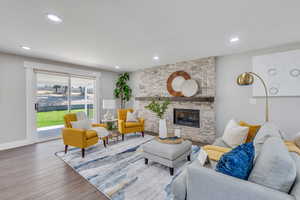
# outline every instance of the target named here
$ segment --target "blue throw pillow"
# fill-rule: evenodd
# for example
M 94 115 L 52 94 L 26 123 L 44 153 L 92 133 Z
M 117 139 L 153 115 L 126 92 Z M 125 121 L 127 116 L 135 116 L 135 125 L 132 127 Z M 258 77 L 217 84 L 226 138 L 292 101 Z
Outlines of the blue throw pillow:
M 242 179 L 247 180 L 250 173 L 253 167 L 253 162 L 255 153 L 254 148 L 253 142 L 249 142 L 251 143 L 246 143 L 239 146 L 235 148 L 229 152 L 224 154 L 220 159 L 216 167 L 216 171 L 227 175 Z

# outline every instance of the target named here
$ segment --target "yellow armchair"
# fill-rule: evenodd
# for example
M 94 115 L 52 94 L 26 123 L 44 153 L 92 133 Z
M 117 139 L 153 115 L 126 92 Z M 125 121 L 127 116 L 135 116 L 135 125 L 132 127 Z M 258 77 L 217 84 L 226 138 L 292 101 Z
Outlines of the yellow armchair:
M 126 120 L 127 116 L 127 112 L 133 112 L 133 109 L 119 109 L 118 112 L 118 127 L 119 131 L 122 135 L 122 140 L 124 140 L 124 135 L 130 133 L 141 132 L 143 137 L 144 137 L 144 121 L 145 121 L 142 117 L 141 119 L 140 117 L 138 122 L 127 122 Z
M 62 129 L 63 141 L 65 145 L 65 153 L 67 153 L 68 148 L 69 144 L 71 146 L 77 147 L 82 149 L 82 157 L 86 156 L 85 155 L 85 148 L 89 147 L 98 143 L 99 138 L 96 131 L 92 130 L 87 130 L 75 128 L 72 128 L 72 126 L 71 122 L 73 121 L 77 121 L 77 118 L 75 113 L 69 113 L 64 116 L 64 120 L 65 128 Z M 105 127 L 105 125 L 103 124 L 94 124 L 91 126 L 96 127 Z M 106 148 L 107 138 L 101 138 L 103 141 L 104 147 L 105 145 Z

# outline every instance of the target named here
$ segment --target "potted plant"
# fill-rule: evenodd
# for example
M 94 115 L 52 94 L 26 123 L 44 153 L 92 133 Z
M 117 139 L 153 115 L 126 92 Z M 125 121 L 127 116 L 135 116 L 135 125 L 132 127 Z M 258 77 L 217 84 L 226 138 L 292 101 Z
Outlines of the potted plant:
M 108 131 L 112 131 L 117 129 L 117 128 L 116 124 L 112 121 L 108 121 L 107 123 L 106 121 L 106 128 Z
M 164 115 L 167 109 L 170 102 L 169 100 L 164 101 L 162 104 L 159 103 L 153 99 L 149 105 L 145 106 L 146 109 L 148 109 L 156 114 L 159 119 L 159 137 L 162 138 L 166 138 L 167 136 L 167 131 L 166 118 L 165 120 Z
M 124 109 L 125 107 L 126 102 L 128 102 L 132 96 L 132 90 L 127 83 L 128 82 L 130 78 L 129 73 L 126 72 L 126 73 L 121 74 L 118 78 L 116 84 L 116 88 L 114 90 L 114 94 L 115 98 L 120 99 L 121 101 L 121 108 Z

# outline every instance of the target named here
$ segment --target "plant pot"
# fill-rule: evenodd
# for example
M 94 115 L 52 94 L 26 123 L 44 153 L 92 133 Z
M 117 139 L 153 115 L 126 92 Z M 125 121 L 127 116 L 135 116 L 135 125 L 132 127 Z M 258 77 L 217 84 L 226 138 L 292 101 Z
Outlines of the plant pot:
M 167 130 L 166 119 L 160 119 L 159 124 L 159 137 L 162 138 L 167 138 Z

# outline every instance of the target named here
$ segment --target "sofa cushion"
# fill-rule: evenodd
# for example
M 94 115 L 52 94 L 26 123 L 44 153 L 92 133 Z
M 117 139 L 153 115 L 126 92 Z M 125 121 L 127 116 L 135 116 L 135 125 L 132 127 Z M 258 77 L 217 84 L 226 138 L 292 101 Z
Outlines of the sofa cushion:
M 247 180 L 250 172 L 253 166 L 254 154 L 254 147 L 252 142 L 250 143 L 242 144 L 231 151 L 227 153 L 226 153 L 222 156 L 217 164 L 216 169 L 216 171 L 231 176 L 242 179 Z
M 169 144 L 161 143 L 155 140 L 153 140 L 143 145 L 143 151 L 147 153 L 151 154 L 170 160 L 174 160 L 176 159 L 185 153 L 192 150 L 191 149 L 192 144 L 190 141 L 186 140 L 184 141 L 180 144 Z
M 297 133 L 294 139 L 295 144 L 300 148 L 300 132 L 298 133 Z
M 242 144 L 246 141 L 249 129 L 248 127 L 243 127 L 238 124 L 235 120 L 230 120 L 227 125 L 225 129 L 224 133 L 222 137 L 223 141 L 232 148 L 234 148 Z
M 187 194 L 187 188 L 186 174 L 186 170 L 183 170 L 179 175 L 175 177 L 171 183 L 171 188 L 174 198 L 172 199 L 177 200 L 186 200 Z
M 255 137 L 253 143 L 254 141 L 255 153 L 255 159 L 259 154 L 261 150 L 262 146 L 268 138 L 273 137 L 282 138 L 280 133 L 282 132 L 280 130 L 274 123 L 268 122 L 261 127 Z
M 247 136 L 246 143 L 250 142 L 254 142 L 253 141 L 258 131 L 261 127 L 260 125 L 251 125 L 245 122 L 241 121 L 239 123 L 240 126 L 248 127 L 249 129 Z
M 294 161 L 291 157 L 284 143 L 280 138 L 276 137 L 271 137 L 266 140 L 261 149 L 261 151 L 258 156 L 252 171 L 249 177 L 249 181 L 271 188 L 279 191 L 288 193 L 292 186 L 295 180 L 296 176 L 296 166 Z
M 290 192 L 291 196 L 292 195 L 298 199 L 300 198 L 300 157 L 297 153 L 291 152 L 290 154 L 292 158 L 295 162 L 296 166 L 296 178 L 291 191 Z
M 217 146 L 228 148 L 232 148 L 224 142 L 222 138 L 223 137 L 220 137 L 216 139 L 212 145 Z
M 141 123 L 139 122 L 126 122 L 125 125 L 126 128 L 137 127 L 141 126 Z

